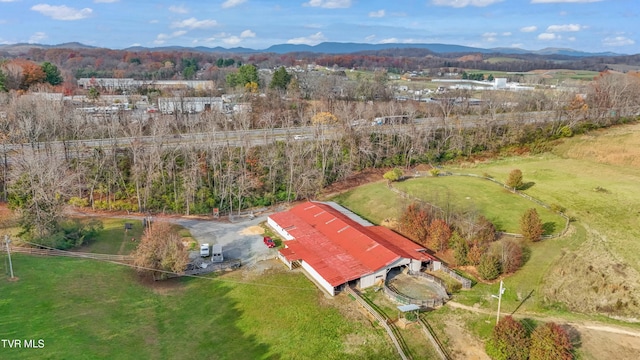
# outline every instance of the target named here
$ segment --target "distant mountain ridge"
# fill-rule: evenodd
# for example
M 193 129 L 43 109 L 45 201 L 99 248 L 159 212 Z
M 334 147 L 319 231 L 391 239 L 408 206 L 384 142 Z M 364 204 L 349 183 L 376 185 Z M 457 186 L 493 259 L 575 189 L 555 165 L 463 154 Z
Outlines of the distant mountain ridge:
M 151 47 L 135 46 L 122 49 L 128 51 L 193 51 L 209 53 L 236 53 L 240 54 L 253 53 L 273 53 L 280 54 L 306 52 L 308 53 L 343 54 L 394 49 L 425 49 L 440 54 L 450 53 L 514 54 L 558 55 L 563 56 L 579 57 L 602 56 L 619 56 L 624 54 L 608 52 L 593 53 L 563 48 L 546 48 L 539 50 L 530 50 L 515 48 L 482 48 L 451 44 L 431 43 L 389 43 L 379 44 L 340 42 L 324 42 L 316 45 L 294 44 L 277 44 L 261 50 L 241 47 L 230 48 L 216 47 L 206 47 L 202 46 L 194 47 L 175 46 Z M 0 51 L 5 51 L 9 53 L 23 52 L 31 48 L 68 48 L 72 49 L 87 48 L 99 48 L 95 46 L 86 45 L 76 42 L 72 42 L 55 45 L 31 44 L 18 44 L 0 45 Z

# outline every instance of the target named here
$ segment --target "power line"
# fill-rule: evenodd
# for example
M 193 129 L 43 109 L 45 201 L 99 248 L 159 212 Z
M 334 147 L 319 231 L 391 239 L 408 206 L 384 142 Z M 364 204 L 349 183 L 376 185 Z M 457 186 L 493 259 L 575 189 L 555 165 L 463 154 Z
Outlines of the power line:
M 104 262 L 128 267 L 136 269 L 164 273 L 170 275 L 175 275 L 179 277 L 187 277 L 210 280 L 213 280 L 221 282 L 242 285 L 249 285 L 262 287 L 277 288 L 299 290 L 317 291 L 317 288 L 305 288 L 289 286 L 275 285 L 260 283 L 246 282 L 221 279 L 214 277 L 208 277 L 199 275 L 183 274 L 166 270 L 161 270 L 130 264 L 109 260 L 97 259 L 86 256 L 74 256 L 75 258 L 96 260 Z M 31 245 L 38 247 L 65 253 L 74 254 L 78 254 L 71 251 L 61 250 L 46 246 L 22 240 L 22 242 Z

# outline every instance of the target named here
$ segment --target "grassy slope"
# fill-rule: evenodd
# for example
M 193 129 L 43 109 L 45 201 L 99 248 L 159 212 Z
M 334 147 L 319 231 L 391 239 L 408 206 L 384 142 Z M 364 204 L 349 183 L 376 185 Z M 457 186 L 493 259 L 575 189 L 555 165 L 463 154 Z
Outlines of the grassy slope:
M 533 296 L 523 304 L 519 311 L 562 312 L 563 316 L 577 316 L 576 312 L 597 313 L 612 313 L 624 316 L 632 316 L 640 311 L 640 239 L 640 229 L 637 225 L 640 206 L 640 146 L 640 125 L 630 125 L 568 139 L 557 147 L 555 153 L 529 157 L 499 159 L 483 164 L 472 164 L 447 170 L 480 174 L 487 173 L 503 181 L 514 168 L 522 169 L 525 182 L 536 183 L 525 192 L 550 204 L 558 204 L 567 208 L 568 214 L 578 219 L 567 236 L 531 245 L 532 252 L 531 259 L 518 273 L 506 279 L 507 290 L 503 305 L 508 312 L 516 309 L 523 298 L 533 290 Z M 397 205 L 403 205 L 401 200 L 390 198 L 384 190 L 384 182 L 366 185 L 341 195 L 335 199 L 375 222 L 398 215 Z M 496 308 L 497 302 L 489 295 L 497 293 L 498 284 L 487 285 L 479 284 L 472 291 L 463 293 L 457 297 L 463 303 L 480 305 Z M 452 181 L 453 177 L 420 180 Z M 468 186 L 459 186 L 459 192 L 468 192 Z M 396 186 L 413 187 L 411 181 Z M 477 193 L 469 197 L 476 199 L 485 195 Z M 598 187 L 605 188 L 607 192 L 595 191 Z
M 346 322 L 343 313 L 334 304 L 348 299 L 325 300 L 323 295 L 300 273 L 276 271 L 255 280 L 256 286 L 236 283 L 243 280 L 239 272 L 224 275 L 218 280 L 196 279 L 177 280 L 175 285 L 157 292 L 140 283 L 130 268 L 100 262 L 63 258 L 45 258 L 16 255 L 13 262 L 19 282 L 0 281 L 0 339 L 45 339 L 45 349 L 0 349 L 0 359 L 59 358 L 100 358 L 121 359 L 162 358 L 199 359 L 203 358 L 232 359 L 318 358 L 335 359 L 395 358 L 382 330 L 372 328 L 362 316 L 353 315 Z
M 408 180 L 394 185 L 399 189 L 422 200 L 436 204 L 450 203 L 455 208 L 463 210 L 476 210 L 494 223 L 499 231 L 518 233 L 520 218 L 528 208 L 536 208 L 543 222 L 549 224 L 547 227 L 556 231 L 561 231 L 566 223 L 563 219 L 545 208 L 512 193 L 492 182 L 472 177 L 453 176 L 449 177 L 425 178 Z

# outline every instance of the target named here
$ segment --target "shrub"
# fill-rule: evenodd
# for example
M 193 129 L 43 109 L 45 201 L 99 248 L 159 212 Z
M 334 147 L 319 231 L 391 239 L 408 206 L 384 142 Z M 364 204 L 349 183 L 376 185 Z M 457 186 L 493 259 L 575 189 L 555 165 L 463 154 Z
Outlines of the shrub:
M 68 202 L 69 204 L 70 205 L 78 207 L 86 207 L 90 204 L 89 203 L 88 199 L 77 197 L 71 197 Z
M 398 168 L 394 168 L 394 169 L 387 172 L 383 175 L 384 180 L 385 179 L 389 181 L 388 182 L 398 181 L 403 175 L 403 171 L 402 170 Z
M 430 175 L 434 177 L 436 177 L 440 174 L 440 170 L 436 168 L 433 168 L 429 170 Z
M 545 323 L 536 328 L 531 335 L 530 360 L 570 360 L 574 358 L 572 351 L 573 347 L 569 337 L 565 330 L 555 323 Z
M 501 273 L 501 266 L 499 258 L 489 254 L 485 253 L 481 258 L 477 268 L 479 274 L 483 279 L 488 280 L 493 280 L 497 278 Z
M 507 360 L 526 360 L 529 355 L 529 350 L 530 342 L 525 327 L 519 322 L 515 320 L 510 316 L 506 316 L 500 320 L 494 329 L 491 337 L 486 344 L 486 349 L 487 353 L 492 359 Z
M 521 245 L 516 242 L 512 240 L 502 240 L 502 248 L 501 267 L 504 273 L 512 273 L 518 270 L 522 266 L 523 262 L 523 253 Z

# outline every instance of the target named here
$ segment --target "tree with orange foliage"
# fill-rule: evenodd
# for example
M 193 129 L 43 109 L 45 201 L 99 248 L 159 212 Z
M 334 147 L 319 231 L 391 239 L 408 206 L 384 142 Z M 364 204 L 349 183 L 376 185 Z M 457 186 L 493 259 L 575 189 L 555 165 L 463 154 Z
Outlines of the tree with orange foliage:
M 430 246 L 437 251 L 443 251 L 447 249 L 449 241 L 452 235 L 451 227 L 443 220 L 439 219 L 435 219 L 430 223 L 428 230 L 428 237 Z
M 21 84 L 19 89 L 27 90 L 31 86 L 35 84 L 42 83 L 46 80 L 46 75 L 41 66 L 31 61 L 24 60 L 21 62 L 22 70 L 22 75 L 23 75 Z
M 426 245 L 428 233 L 428 227 L 431 221 L 431 216 L 427 210 L 424 207 L 417 203 L 413 203 L 406 208 L 399 220 L 401 231 L 420 244 Z
M 140 273 L 153 275 L 155 279 L 166 279 L 169 272 L 180 273 L 184 271 L 188 262 L 188 253 L 183 244 L 177 232 L 171 228 L 170 224 L 161 222 L 157 222 L 152 224 L 146 229 L 139 245 L 133 254 L 134 264 Z

